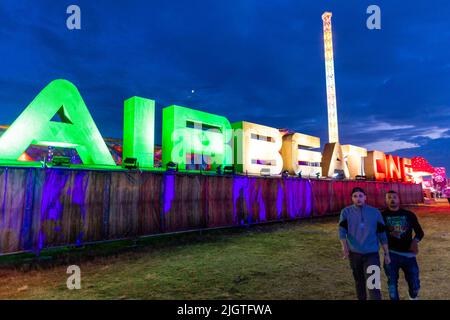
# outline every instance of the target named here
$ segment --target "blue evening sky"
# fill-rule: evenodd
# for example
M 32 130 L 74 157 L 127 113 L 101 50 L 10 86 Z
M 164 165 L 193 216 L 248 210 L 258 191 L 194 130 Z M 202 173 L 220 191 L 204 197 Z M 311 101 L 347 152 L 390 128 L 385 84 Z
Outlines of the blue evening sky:
M 161 136 L 161 108 L 175 104 L 226 116 L 232 122 L 244 120 L 274 127 L 285 128 L 320 137 L 323 143 L 327 142 L 326 94 L 321 14 L 325 11 L 333 11 L 333 22 L 338 111 L 341 142 L 389 152 L 402 156 L 424 155 L 434 166 L 445 166 L 450 169 L 450 1 L 349 0 L 341 1 L 262 0 L 116 1 L 55 1 L 45 0 L 19 1 L 3 0 L 0 4 L 0 93 L 1 101 L 0 124 L 10 124 L 44 86 L 54 79 L 63 78 L 73 82 L 79 89 L 103 136 L 121 138 L 123 121 L 123 100 L 134 95 L 155 99 L 157 103 L 157 144 Z M 382 30 L 367 30 L 366 25 L 366 8 L 373 3 L 381 7 Z M 81 30 L 70 31 L 66 27 L 66 9 L 71 3 L 81 7 Z

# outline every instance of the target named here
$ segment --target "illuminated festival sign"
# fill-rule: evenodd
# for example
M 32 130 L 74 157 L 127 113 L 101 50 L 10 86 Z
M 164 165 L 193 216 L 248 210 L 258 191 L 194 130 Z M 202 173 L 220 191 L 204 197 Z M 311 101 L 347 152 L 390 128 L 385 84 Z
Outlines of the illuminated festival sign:
M 55 80 L 46 86 L 0 138 L 0 156 L 2 161 L 17 161 L 31 144 L 38 145 L 63 147 L 76 149 L 84 165 L 116 165 L 80 94 L 73 84 L 65 80 Z M 61 122 L 51 121 L 55 116 L 59 116 Z
M 280 152 L 282 145 L 282 136 L 278 129 L 248 122 L 243 121 L 241 122 L 233 123 L 232 127 L 234 131 L 234 139 L 233 143 L 234 149 L 234 162 L 239 173 L 259 174 L 262 169 L 270 170 L 270 174 L 279 174 L 283 167 L 283 160 Z
M 134 158 L 138 159 L 139 167 L 153 167 L 154 163 L 154 135 L 155 103 L 153 100 L 137 97 L 132 97 L 124 102 L 124 119 L 123 142 L 123 152 L 122 159 L 130 158 Z
M 383 152 L 379 151 L 369 151 L 365 160 L 365 165 L 366 175 L 368 178 L 380 181 L 399 181 L 410 182 L 413 180 L 412 173 L 411 159 L 405 158 L 400 158 L 396 156 L 387 155 Z
M 359 147 L 352 145 L 342 145 L 342 150 L 345 160 L 346 158 L 350 178 L 354 179 L 358 176 L 365 176 L 364 164 L 364 160 L 367 156 L 367 149 Z
M 425 158 L 421 157 L 415 157 L 411 159 L 411 164 L 413 180 L 416 183 L 422 183 L 423 181 L 423 177 L 428 176 L 432 176 L 433 172 L 434 174 L 434 169 Z
M 288 170 L 290 174 L 306 176 L 322 176 L 322 170 L 321 165 L 322 155 L 319 151 L 311 151 L 314 149 L 320 149 L 320 139 L 317 137 L 307 135 L 299 133 L 294 133 L 283 136 L 283 143 L 281 152 L 283 160 L 283 170 Z
M 305 177 L 338 177 L 352 180 L 362 175 L 371 180 L 412 182 L 415 175 L 423 171 L 430 175 L 434 170 L 423 158 L 408 159 L 386 154 L 380 151 L 369 151 L 363 148 L 351 145 L 341 145 L 337 142 L 325 144 L 323 154 L 316 150 L 320 148 L 320 138 L 299 133 L 282 134 L 279 129 L 243 121 L 231 124 L 225 117 L 174 105 L 163 109 L 162 162 L 164 166 L 171 162 L 176 163 L 181 170 L 215 170 L 220 166 L 234 165 L 237 173 L 257 174 L 268 173 L 272 175 L 280 174 L 284 170 L 293 175 L 301 175 Z M 24 152 L 30 145 L 35 145 L 72 148 L 77 151 L 85 168 L 101 166 L 117 167 L 80 94 L 73 84 L 65 80 L 55 80 L 45 87 L 0 138 L 0 165 L 12 165 L 29 159 Z M 132 97 L 124 102 L 124 118 L 123 159 L 136 158 L 140 167 L 150 169 L 154 167 L 154 147 L 155 101 L 140 97 Z M 59 122 L 53 120 L 56 115 L 60 118 Z
M 178 164 L 180 169 L 187 169 L 187 165 L 210 165 L 210 169 L 216 169 L 218 165 L 232 165 L 232 151 L 229 143 L 232 133 L 230 122 L 225 117 L 178 106 L 171 106 L 163 109 L 163 139 L 162 154 L 163 164 L 173 162 Z
M 349 169 L 348 171 L 348 165 L 345 160 L 343 150 L 340 144 L 336 142 L 337 143 L 329 143 L 325 145 L 323 156 L 323 175 L 329 177 L 333 177 L 337 174 L 342 176 L 343 178 L 350 179 Z

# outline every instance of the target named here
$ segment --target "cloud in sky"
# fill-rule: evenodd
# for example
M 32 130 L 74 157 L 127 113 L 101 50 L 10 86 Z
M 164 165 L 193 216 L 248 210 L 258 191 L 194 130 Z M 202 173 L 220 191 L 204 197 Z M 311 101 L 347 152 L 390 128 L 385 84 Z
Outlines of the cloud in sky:
M 364 128 L 362 128 L 362 132 L 369 132 L 388 131 L 394 131 L 399 130 L 410 129 L 416 127 L 413 125 L 395 125 L 385 122 L 375 122 L 369 125 L 368 124 L 364 125 Z
M 430 127 L 432 128 L 427 128 L 423 130 L 421 134 L 413 136 L 413 138 L 424 137 L 428 138 L 433 140 L 442 138 L 446 138 L 450 137 L 449 130 L 449 128 Z
M 386 139 L 388 140 L 382 140 L 371 143 L 365 144 L 363 147 L 369 150 L 376 150 L 386 152 L 393 152 L 398 150 L 416 148 L 420 147 L 420 145 L 419 144 L 411 143 L 406 141 L 402 141 L 390 139 Z

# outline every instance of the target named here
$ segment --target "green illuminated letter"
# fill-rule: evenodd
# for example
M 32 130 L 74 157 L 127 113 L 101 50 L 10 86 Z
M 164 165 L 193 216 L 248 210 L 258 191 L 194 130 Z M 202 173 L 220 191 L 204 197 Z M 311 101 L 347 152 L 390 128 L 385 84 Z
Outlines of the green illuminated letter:
M 181 169 L 186 169 L 186 163 L 200 165 L 204 164 L 211 165 L 211 169 L 215 169 L 219 165 L 228 165 L 232 163 L 232 150 L 229 142 L 232 135 L 231 125 L 225 117 L 178 106 L 171 106 L 163 109 L 163 144 L 162 148 L 163 164 L 164 165 L 171 161 L 177 163 Z
M 153 167 L 154 161 L 154 130 L 155 104 L 153 100 L 137 97 L 133 97 L 125 101 L 124 106 L 124 123 L 123 154 L 122 159 L 131 158 L 137 158 L 140 167 Z
M 116 165 L 90 114 L 77 88 L 68 81 L 59 79 L 53 81 L 43 89 L 0 138 L 0 159 L 5 160 L 17 160 L 30 144 L 70 148 L 75 148 L 84 165 Z M 62 122 L 50 121 L 57 113 Z

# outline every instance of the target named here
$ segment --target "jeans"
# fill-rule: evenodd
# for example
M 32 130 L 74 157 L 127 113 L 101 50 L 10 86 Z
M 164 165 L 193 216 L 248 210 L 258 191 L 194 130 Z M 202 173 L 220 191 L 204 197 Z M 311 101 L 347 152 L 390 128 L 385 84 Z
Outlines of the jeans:
M 367 290 L 366 292 L 367 284 L 366 286 L 367 278 L 371 275 L 367 273 L 368 267 L 372 265 L 380 266 L 380 262 L 379 253 L 360 254 L 358 253 L 350 252 L 349 255 L 350 266 L 351 266 L 355 283 L 356 291 L 358 300 L 367 300 Z M 381 291 L 378 289 L 369 289 L 369 300 L 381 300 Z
M 406 281 L 408 285 L 409 296 L 414 299 L 417 298 L 420 289 L 419 268 L 415 257 L 411 257 L 411 258 L 399 255 L 391 252 L 390 254 L 391 262 L 389 265 L 384 264 L 384 268 L 388 281 L 388 286 L 390 298 L 392 300 L 399 300 L 398 288 L 399 270 L 403 270 Z

